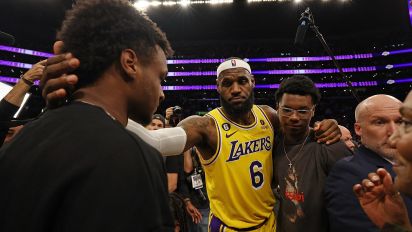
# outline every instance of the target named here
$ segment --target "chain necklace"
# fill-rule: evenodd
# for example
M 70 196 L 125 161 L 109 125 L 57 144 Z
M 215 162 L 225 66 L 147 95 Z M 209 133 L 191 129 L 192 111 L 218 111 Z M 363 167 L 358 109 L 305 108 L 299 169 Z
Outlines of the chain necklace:
M 282 143 L 283 141 L 283 150 L 286 157 L 289 162 L 288 167 L 289 165 L 289 170 L 291 170 L 293 165 L 293 161 L 294 163 L 297 158 L 298 158 L 299 154 L 302 150 L 309 136 L 310 132 L 309 131 L 306 137 L 300 147 L 298 151 L 293 159 L 290 159 L 286 151 L 285 146 L 285 135 L 284 137 Z

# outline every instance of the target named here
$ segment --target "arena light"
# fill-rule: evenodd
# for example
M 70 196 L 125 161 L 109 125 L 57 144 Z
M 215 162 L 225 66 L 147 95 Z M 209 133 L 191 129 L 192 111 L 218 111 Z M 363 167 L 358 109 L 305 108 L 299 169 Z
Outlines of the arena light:
M 139 10 L 145 10 L 149 7 L 154 6 L 160 6 L 158 5 L 168 6 L 181 5 L 179 6 L 185 7 L 191 4 L 214 4 L 212 5 L 218 4 L 222 4 L 233 3 L 233 0 L 169 0 L 161 1 L 155 0 L 157 1 L 143 0 L 137 0 L 134 4 L 135 7 Z
M 218 4 L 222 4 L 233 3 L 233 0 L 209 0 L 205 2 L 213 5 Z
M 177 3 L 183 7 L 186 7 L 190 4 L 192 3 L 188 0 L 181 0 Z
M 134 3 L 134 7 L 139 10 L 141 11 L 145 11 L 150 5 L 149 1 L 145 0 L 138 0 L 138 1 Z
M 177 5 L 177 2 L 175 1 L 164 1 L 163 0 L 162 5 L 166 6 L 170 6 Z
M 150 2 L 150 5 L 156 7 L 156 6 L 160 6 L 162 3 L 159 1 L 154 1 Z
M 301 0 L 294 0 L 294 3 L 297 4 L 301 3 L 303 1 Z
M 249 0 L 246 2 L 250 3 L 254 3 L 269 2 L 277 2 L 288 1 L 292 1 L 290 0 Z

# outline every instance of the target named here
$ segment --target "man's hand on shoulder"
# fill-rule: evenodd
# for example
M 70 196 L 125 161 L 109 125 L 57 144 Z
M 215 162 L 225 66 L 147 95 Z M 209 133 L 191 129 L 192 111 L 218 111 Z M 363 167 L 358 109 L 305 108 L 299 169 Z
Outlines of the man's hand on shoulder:
M 341 136 L 341 133 L 336 120 L 332 119 L 325 119 L 320 122 L 315 122 L 315 124 L 313 130 L 315 131 L 315 135 L 318 143 L 322 143 L 331 144 L 339 141 Z

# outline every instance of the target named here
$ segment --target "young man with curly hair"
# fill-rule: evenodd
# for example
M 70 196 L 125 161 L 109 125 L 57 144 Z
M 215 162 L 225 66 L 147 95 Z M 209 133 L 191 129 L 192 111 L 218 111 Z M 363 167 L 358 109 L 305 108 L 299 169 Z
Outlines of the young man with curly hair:
M 73 101 L 68 105 L 48 111 L 37 120 L 26 125 L 13 141 L 0 151 L 0 184 L 3 188 L 0 192 L 0 231 L 169 231 L 174 229 L 174 223 L 168 206 L 167 183 L 161 156 L 157 151 L 126 130 L 127 118 L 131 117 L 141 123 L 148 123 L 164 96 L 160 84 L 167 75 L 166 56 L 172 53 L 169 43 L 163 33 L 150 19 L 140 13 L 127 1 L 117 0 L 79 0 L 68 13 L 58 34 L 58 39 L 64 41 L 64 51 L 72 53 L 81 60 L 81 65 L 76 71 L 79 81 L 72 95 Z

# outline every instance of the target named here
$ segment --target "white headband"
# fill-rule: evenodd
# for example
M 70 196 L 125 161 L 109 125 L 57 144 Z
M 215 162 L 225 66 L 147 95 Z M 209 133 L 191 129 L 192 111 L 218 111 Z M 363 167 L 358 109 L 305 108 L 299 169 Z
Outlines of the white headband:
M 236 68 L 243 68 L 250 72 L 251 74 L 251 68 L 249 64 L 243 60 L 239 59 L 232 59 L 225 61 L 218 66 L 217 71 L 217 77 L 219 77 L 220 73 L 226 70 Z

